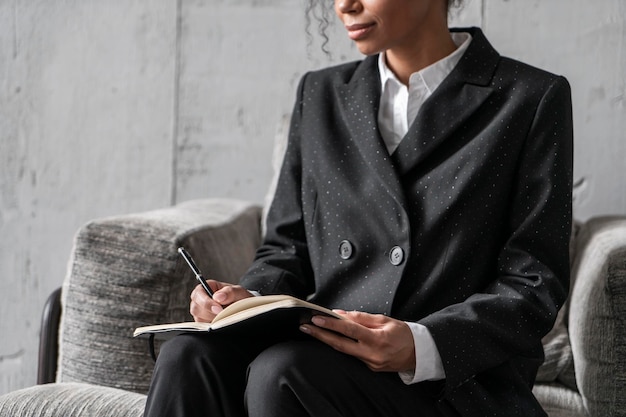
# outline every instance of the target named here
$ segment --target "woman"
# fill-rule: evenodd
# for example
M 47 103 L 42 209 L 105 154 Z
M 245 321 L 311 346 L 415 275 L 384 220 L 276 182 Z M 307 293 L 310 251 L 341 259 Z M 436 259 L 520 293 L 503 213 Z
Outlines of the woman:
M 190 311 L 197 321 L 209 321 L 226 305 L 254 294 L 291 294 L 339 310 L 348 320 L 317 318 L 299 328 L 306 337 L 279 341 L 261 338 L 179 336 L 161 349 L 145 415 L 278 416 L 546 416 L 530 390 L 543 356 L 541 337 L 548 332 L 568 291 L 568 246 L 571 215 L 572 135 L 570 91 L 565 79 L 498 55 L 479 29 L 448 30 L 446 0 L 335 0 L 335 11 L 365 60 L 306 74 L 300 82 L 287 148 L 276 192 L 267 216 L 267 235 L 240 287 L 211 281 L 215 294 L 213 301 L 198 287 L 192 292 Z

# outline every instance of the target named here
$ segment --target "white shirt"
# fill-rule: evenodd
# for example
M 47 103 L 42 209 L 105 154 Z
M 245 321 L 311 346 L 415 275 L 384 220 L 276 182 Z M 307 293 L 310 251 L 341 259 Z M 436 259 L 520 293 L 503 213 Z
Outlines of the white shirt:
M 378 124 L 381 135 L 390 154 L 394 152 L 408 131 L 410 125 L 416 117 L 422 105 L 435 90 L 452 71 L 458 63 L 472 40 L 470 33 L 457 32 L 451 34 L 457 49 L 446 57 L 415 73 L 411 74 L 408 87 L 402 84 L 391 70 L 386 65 L 384 52 L 380 54 L 378 63 L 382 89 L 378 119 Z M 412 372 L 408 371 L 398 373 L 404 383 L 411 384 L 427 380 L 437 380 L 446 378 L 440 355 L 433 339 L 427 328 L 419 323 L 407 322 L 413 335 L 416 361 L 416 369 Z

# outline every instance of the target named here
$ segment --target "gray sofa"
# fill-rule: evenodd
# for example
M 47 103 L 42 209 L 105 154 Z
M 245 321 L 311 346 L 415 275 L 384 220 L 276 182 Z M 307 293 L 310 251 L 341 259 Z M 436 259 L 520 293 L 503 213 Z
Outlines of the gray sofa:
M 92 221 L 80 229 L 76 236 L 66 277 L 61 291 L 51 297 L 43 318 L 39 379 L 40 384 L 0 396 L 0 417 L 44 416 L 141 417 L 153 366 L 146 341 L 131 338 L 133 329 L 141 325 L 188 320 L 188 298 L 196 281 L 176 252 L 177 246 L 184 245 L 197 257 L 200 268 L 213 278 L 231 282 L 245 271 L 261 238 L 261 208 L 246 202 L 213 199 L 192 201 L 165 209 Z M 572 243 L 572 288 L 571 295 L 553 330 L 544 340 L 546 361 L 539 374 L 535 392 L 551 417 L 580 416 L 606 417 L 626 415 L 626 217 L 620 218 L 597 218 L 580 225 Z

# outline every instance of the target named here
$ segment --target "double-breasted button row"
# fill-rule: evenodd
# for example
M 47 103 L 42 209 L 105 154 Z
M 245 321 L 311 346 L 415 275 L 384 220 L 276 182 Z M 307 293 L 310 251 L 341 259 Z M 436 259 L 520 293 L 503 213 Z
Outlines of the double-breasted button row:
M 339 246 L 339 254 L 342 259 L 347 260 L 353 256 L 354 252 L 354 248 L 352 244 L 349 240 L 342 240 Z M 392 265 L 397 266 L 401 264 L 404 260 L 404 252 L 402 248 L 398 246 L 394 246 L 389 253 L 389 260 Z

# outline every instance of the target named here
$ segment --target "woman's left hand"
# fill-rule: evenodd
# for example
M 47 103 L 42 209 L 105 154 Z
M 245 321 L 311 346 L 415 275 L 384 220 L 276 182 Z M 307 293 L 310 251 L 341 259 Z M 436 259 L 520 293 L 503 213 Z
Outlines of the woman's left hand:
M 348 320 L 342 320 L 324 316 L 314 316 L 311 324 L 305 324 L 300 327 L 301 331 L 312 336 L 339 351 L 355 357 L 363 361 L 371 370 L 379 372 L 385 371 L 396 372 L 414 370 L 416 362 L 413 335 L 408 325 L 401 321 L 382 315 L 376 315 L 360 312 L 335 311 Z

